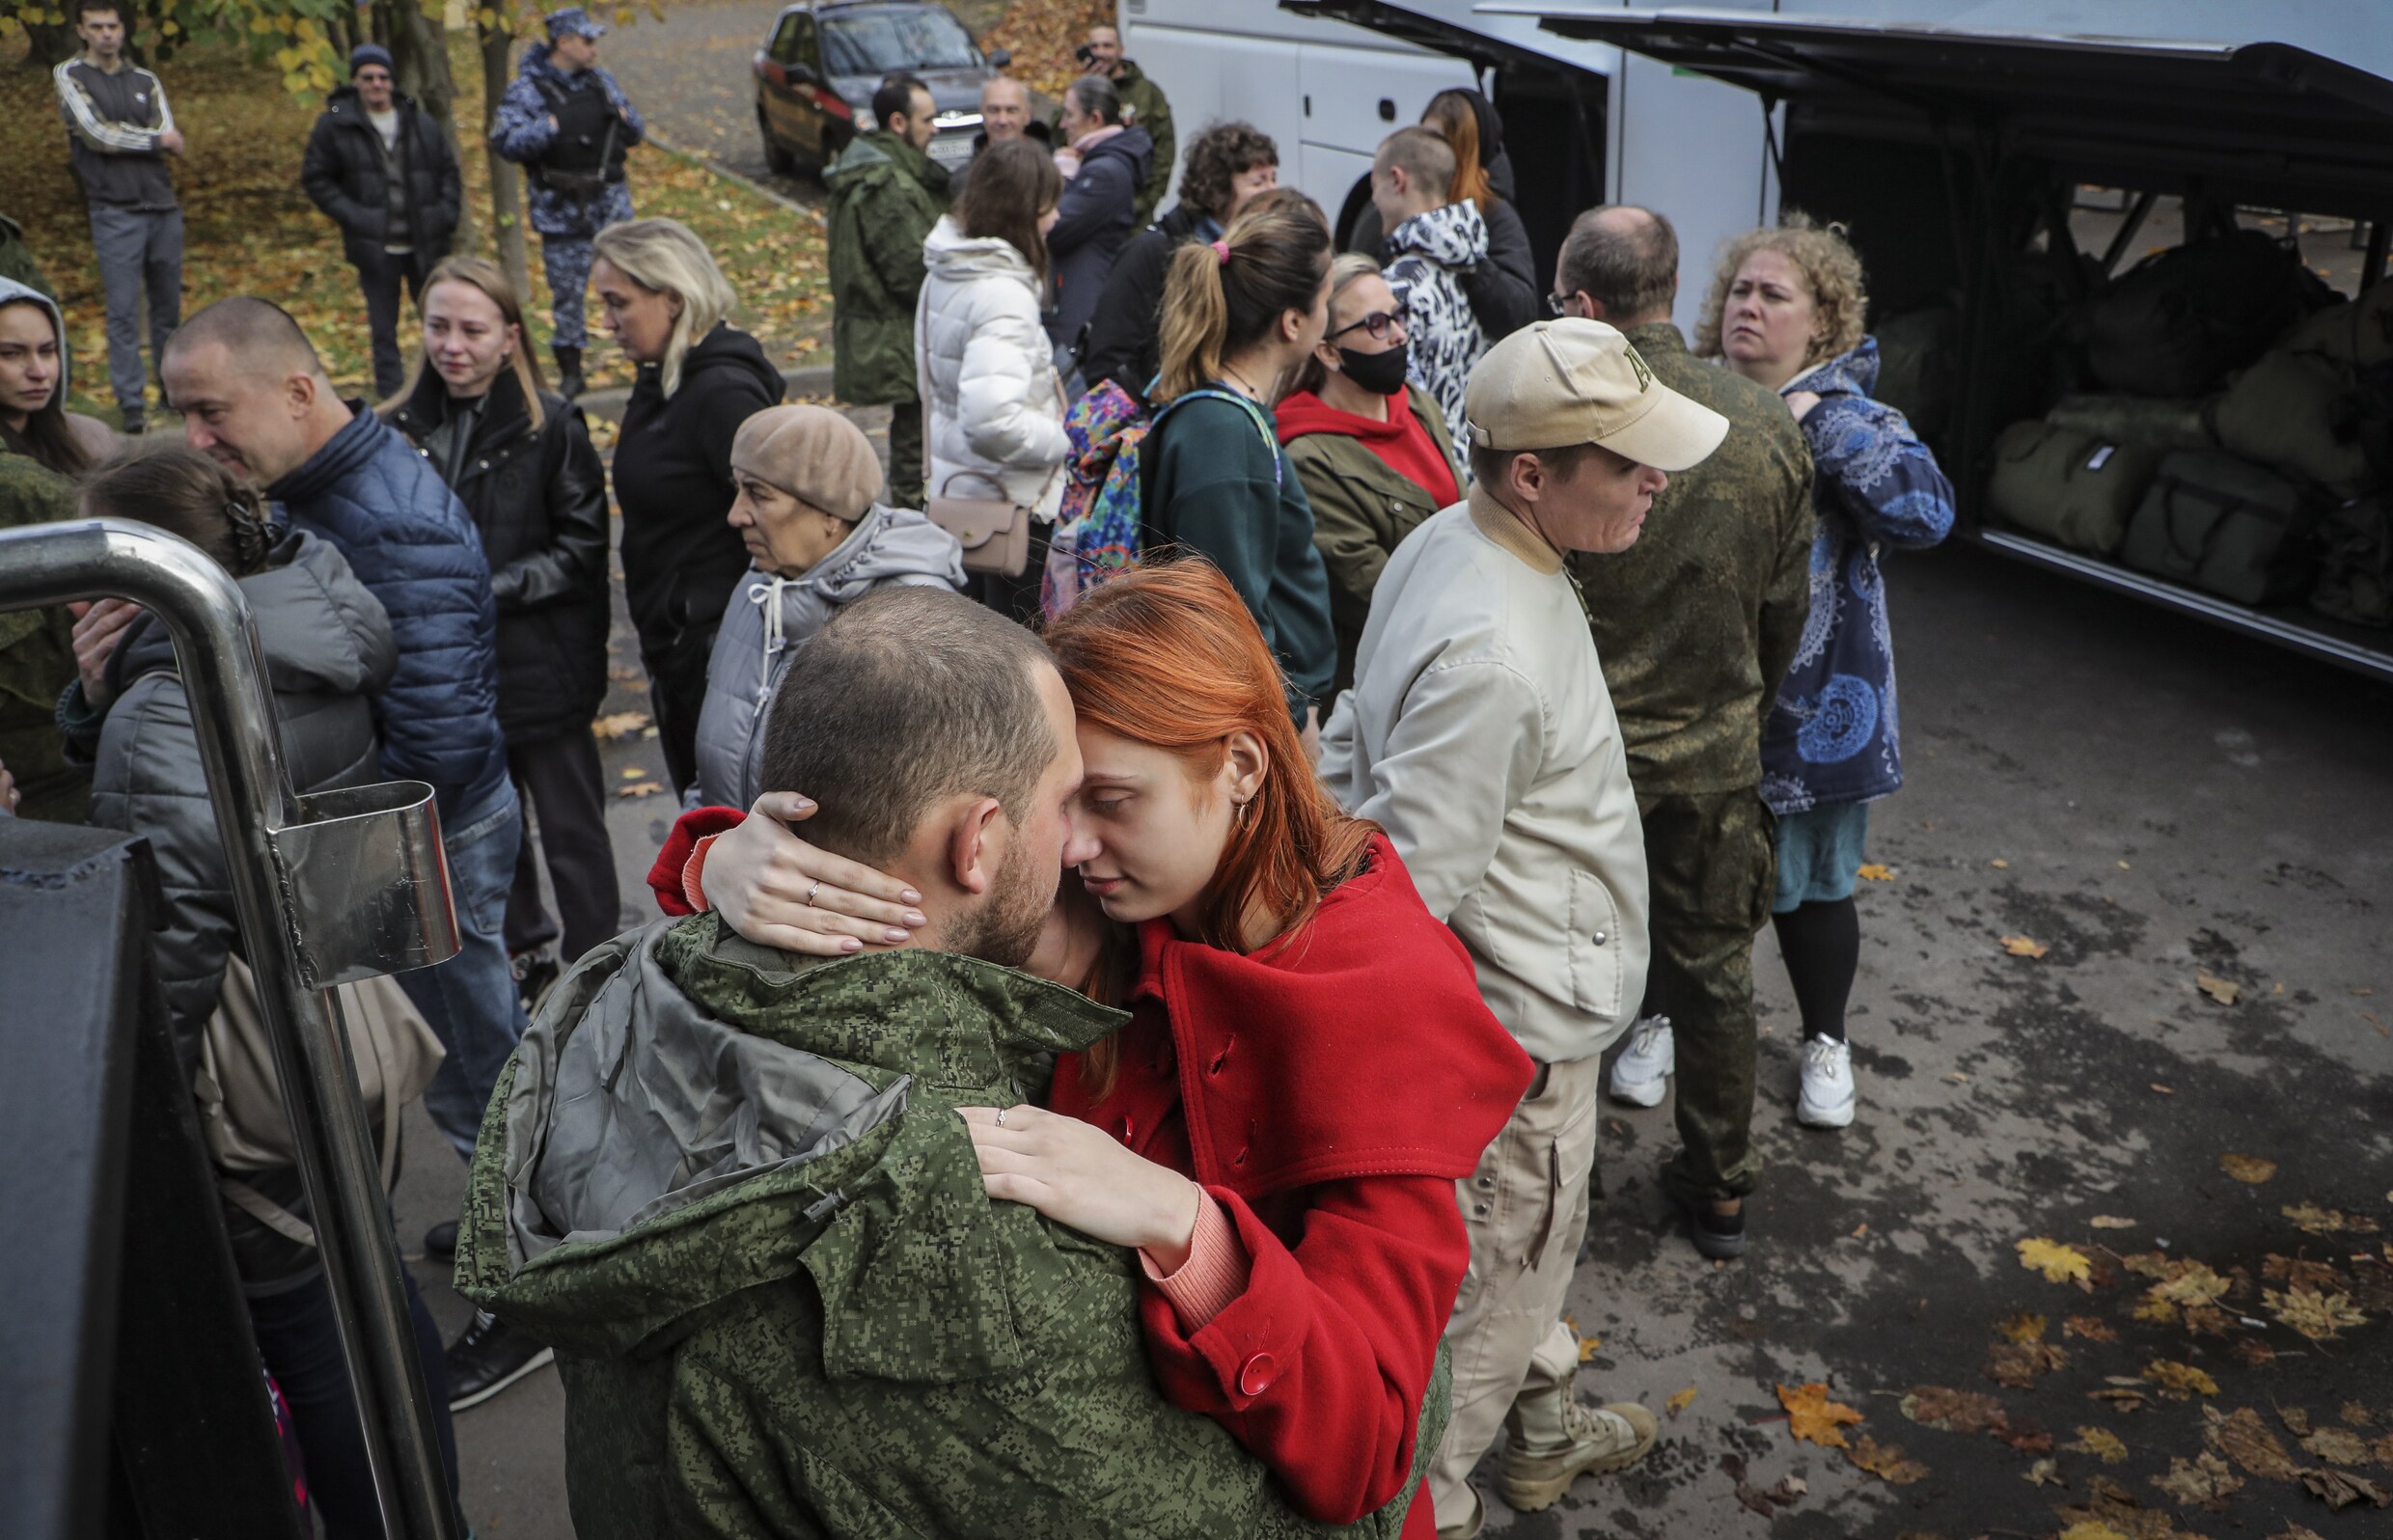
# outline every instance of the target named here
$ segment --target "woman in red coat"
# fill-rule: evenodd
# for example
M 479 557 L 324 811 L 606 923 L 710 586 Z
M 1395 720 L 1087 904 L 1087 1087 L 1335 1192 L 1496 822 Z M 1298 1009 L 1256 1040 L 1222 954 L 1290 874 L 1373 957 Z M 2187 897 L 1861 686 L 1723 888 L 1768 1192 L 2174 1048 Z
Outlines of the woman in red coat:
M 1144 1334 L 1160 1382 L 1174 1404 L 1214 1416 L 1272 1469 L 1300 1511 L 1324 1522 L 1350 1523 L 1414 1494 L 1445 1411 L 1431 1401 L 1430 1448 L 1419 1443 L 1442 1336 L 1470 1255 L 1454 1194 L 1528 1084 L 1530 1063 L 1480 1002 L 1471 962 L 1451 933 L 1428 915 L 1385 836 L 1337 811 L 1309 771 L 1270 653 L 1234 589 L 1208 564 L 1186 562 L 1137 572 L 1099 589 L 1050 629 L 1049 640 L 1074 700 L 1086 774 L 1075 813 L 1081 892 L 1063 895 L 1031 969 L 1129 1008 L 1130 1025 L 1058 1067 L 1046 1109 L 967 1110 L 989 1193 L 1141 1253 Z M 752 818 L 688 861 L 692 836 L 736 813 L 691 813 L 658 863 L 662 899 L 714 900 L 750 939 L 829 952 L 902 917 L 902 886 L 804 846 L 773 817 Z M 1404 1536 L 1435 1534 L 1425 1501 L 1409 1509 Z

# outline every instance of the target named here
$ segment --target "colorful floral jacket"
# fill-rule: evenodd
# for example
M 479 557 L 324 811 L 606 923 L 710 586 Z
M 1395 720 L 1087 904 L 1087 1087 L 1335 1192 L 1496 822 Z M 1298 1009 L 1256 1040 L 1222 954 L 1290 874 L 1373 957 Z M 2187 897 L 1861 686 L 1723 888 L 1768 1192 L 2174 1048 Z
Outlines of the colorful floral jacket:
M 1810 559 L 1809 614 L 1794 658 L 1763 732 L 1763 798 L 1780 814 L 1881 798 L 1901 786 L 1898 717 L 1889 620 L 1879 560 L 1881 548 L 1925 549 L 1945 538 L 1956 516 L 1951 484 L 1899 410 L 1870 399 L 1880 371 L 1877 342 L 1865 337 L 1857 347 L 1789 381 L 1780 394 L 1808 391 L 1823 398 L 1802 424 L 1815 463 L 1818 525 Z

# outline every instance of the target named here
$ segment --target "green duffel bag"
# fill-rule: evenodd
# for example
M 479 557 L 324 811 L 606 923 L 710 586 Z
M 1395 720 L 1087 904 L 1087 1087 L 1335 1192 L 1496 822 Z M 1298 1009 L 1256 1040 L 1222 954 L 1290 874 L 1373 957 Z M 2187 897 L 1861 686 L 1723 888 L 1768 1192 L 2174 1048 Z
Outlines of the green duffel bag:
M 2045 422 L 2084 432 L 2107 441 L 2140 445 L 2159 450 L 2216 448 L 2205 419 L 2205 398 L 2145 398 L 2129 396 L 2081 394 L 2064 397 L 2045 414 Z
M 2352 498 L 2371 488 L 2375 482 L 2360 443 L 2355 375 L 2350 366 L 2319 354 L 2274 350 L 2263 355 L 2210 405 L 2207 419 L 2218 445 L 2230 453 L 2319 486 L 2338 500 Z
M 2161 460 L 2161 452 L 2144 446 L 2107 441 L 2073 428 L 2032 419 L 2012 424 L 1995 441 L 1994 469 L 1988 494 L 1993 510 L 2009 522 L 2076 549 L 2107 556 L 2118 550 L 2132 517 Z
M 2381 279 L 2353 301 L 2339 302 L 2308 316 L 2275 345 L 2282 351 L 2314 353 L 2361 368 L 2393 360 L 2393 284 Z
M 2127 565 L 2248 605 L 2280 603 L 2304 593 L 2318 565 L 2313 537 L 2321 509 L 2310 492 L 2272 472 L 2220 451 L 2179 451 L 2167 454 L 2130 524 L 2119 555 Z
M 2381 495 L 2353 501 L 2327 513 L 2320 529 L 2321 571 L 2309 601 L 2313 609 L 2335 619 L 2377 627 L 2393 626 L 2393 500 Z

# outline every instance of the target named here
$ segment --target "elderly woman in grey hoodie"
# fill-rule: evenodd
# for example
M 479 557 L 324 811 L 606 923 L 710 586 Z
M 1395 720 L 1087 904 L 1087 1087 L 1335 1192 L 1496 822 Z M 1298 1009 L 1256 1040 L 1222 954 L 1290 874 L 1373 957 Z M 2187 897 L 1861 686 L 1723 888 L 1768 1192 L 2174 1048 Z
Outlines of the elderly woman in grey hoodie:
M 875 499 L 884 476 L 869 441 L 844 415 L 816 405 L 783 405 L 754 414 L 740 426 L 729 455 L 737 495 L 727 518 L 751 553 L 751 567 L 734 590 L 713 645 L 697 736 L 698 777 L 684 805 L 747 807 L 757 797 L 765 714 L 793 651 L 841 608 L 874 588 L 894 584 L 963 588 L 962 550 L 956 538 L 914 510 L 888 508 Z

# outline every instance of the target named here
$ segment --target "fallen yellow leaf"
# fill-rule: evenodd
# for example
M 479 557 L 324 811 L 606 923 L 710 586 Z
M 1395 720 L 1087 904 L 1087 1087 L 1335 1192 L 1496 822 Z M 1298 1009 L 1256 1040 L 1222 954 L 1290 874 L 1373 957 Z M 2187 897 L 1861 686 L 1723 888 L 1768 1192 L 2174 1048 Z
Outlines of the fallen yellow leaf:
M 651 781 L 646 781 L 619 787 L 617 794 L 620 798 L 643 798 L 662 793 L 666 789 L 662 783 Z
M 2092 1227 L 2100 1229 L 2124 1229 L 2135 1227 L 2137 1222 L 2131 1218 L 2112 1215 L 2094 1215 L 2089 1222 Z
M 2022 935 L 2013 935 L 2000 938 L 2000 946 L 2011 955 L 2035 959 L 2040 959 L 2049 953 L 2049 948 Z
M 2049 1282 L 2076 1282 L 2090 1289 L 2091 1261 L 2083 1254 L 2069 1247 L 2042 1237 L 2021 1240 L 2016 1246 L 2022 1267 L 2042 1273 Z
M 2196 980 L 2197 990 L 2221 1004 L 2232 1005 L 2239 1001 L 2242 986 L 2234 982 L 2220 978 L 2206 973 L 2198 973 Z
M 2047 1318 L 2040 1314 L 2019 1312 L 1997 1323 L 1997 1329 L 2005 1338 L 2016 1343 L 2029 1342 L 2042 1339 L 2047 1328 Z
M 2280 1323 L 2313 1340 L 2322 1341 L 2337 1338 L 2342 1328 L 2364 1325 L 2367 1317 L 2353 1306 L 2348 1293 L 2325 1293 L 2297 1285 L 2282 1292 L 2267 1288 L 2262 1292 L 2267 1308 Z
M 2094 1455 L 2105 1464 L 2123 1463 L 2128 1457 L 2128 1451 L 2122 1441 L 2105 1429 L 2092 1425 L 2081 1425 L 2077 1428 L 2078 1440 L 2066 1447 L 2075 1451 Z
M 628 781 L 646 779 L 648 773 L 645 769 L 635 766 L 629 766 L 620 771 L 621 779 Z
M 2238 1181 L 2252 1185 L 2264 1184 L 2272 1178 L 2278 1169 L 2274 1162 L 2261 1157 L 2238 1153 L 2228 1153 L 2221 1156 L 2218 1163 L 2224 1172 Z
M 591 726 L 594 735 L 603 740 L 615 740 L 630 736 L 650 724 L 650 718 L 646 713 L 627 711 L 603 715 L 594 720 Z
M 1991 866 L 1996 869 L 2008 869 L 2009 864 L 2006 860 L 1997 858 L 1991 861 Z
M 1879 864 L 1864 864 L 1857 868 L 1857 875 L 1859 879 L 1880 882 L 1893 882 L 1895 874 L 1888 866 Z
M 1697 1388 L 1691 1386 L 1667 1397 L 1665 1404 L 1665 1411 L 1672 1419 L 1676 1419 L 1692 1402 L 1697 1397 Z
M 1924 1478 L 1930 1472 L 1924 1465 L 1907 1458 L 1899 1446 L 1880 1444 L 1873 1437 L 1863 1434 L 1857 1444 L 1848 1449 L 1848 1458 L 1856 1466 L 1894 1485 L 1911 1485 Z
M 2218 1394 L 2218 1386 L 2213 1377 L 2192 1365 L 2166 1360 L 2156 1360 L 2145 1366 L 2141 1377 L 2159 1387 L 2162 1394 L 2172 1399 L 2183 1400 L 2197 1392 L 2206 1396 Z
M 1783 1385 L 1775 1387 L 1777 1396 L 1788 1415 L 1790 1431 L 1797 1439 L 1829 1447 L 1851 1448 L 1840 1425 L 1858 1424 L 1863 1418 L 1858 1411 L 1828 1399 L 1828 1385 L 1814 1381 L 1790 1389 Z
M 1579 1361 L 1584 1363 L 1592 1361 L 1601 1348 L 1602 1342 L 1600 1337 L 1592 1336 L 1582 1336 L 1579 1340 Z

